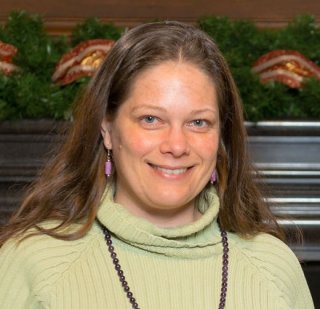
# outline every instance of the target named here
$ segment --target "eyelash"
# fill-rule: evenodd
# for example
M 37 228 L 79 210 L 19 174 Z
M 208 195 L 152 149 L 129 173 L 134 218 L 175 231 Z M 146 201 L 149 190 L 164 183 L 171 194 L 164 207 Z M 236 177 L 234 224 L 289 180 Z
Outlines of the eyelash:
M 155 129 L 160 127 L 161 125 L 161 119 L 155 116 L 151 115 L 144 115 L 140 117 L 139 116 L 139 121 L 143 128 L 144 127 L 146 129 Z
M 192 124 L 190 125 L 195 125 L 195 126 L 200 128 L 207 127 L 209 126 L 209 122 L 207 120 L 203 119 L 196 119 L 190 122 Z M 201 122 L 201 125 L 198 125 L 197 122 Z
M 150 115 L 146 115 L 140 118 L 142 119 L 140 120 L 144 121 L 144 122 L 149 124 L 154 123 L 154 120 L 157 120 L 157 117 Z M 153 121 L 151 122 L 149 121 L 150 119 L 151 117 Z
M 157 127 L 161 126 L 161 119 L 155 116 L 151 115 L 144 115 L 140 117 L 139 120 L 142 124 L 144 126 L 147 128 L 159 128 Z M 200 119 L 195 119 L 191 121 L 190 121 L 186 124 L 187 126 L 196 130 L 204 130 L 208 129 L 211 125 L 210 121 L 207 121 L 209 120 L 198 118 Z

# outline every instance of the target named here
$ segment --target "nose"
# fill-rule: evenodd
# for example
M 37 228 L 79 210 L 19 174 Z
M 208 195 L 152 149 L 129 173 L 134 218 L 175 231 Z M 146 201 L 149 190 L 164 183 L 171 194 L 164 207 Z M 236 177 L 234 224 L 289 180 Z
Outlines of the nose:
M 188 137 L 186 132 L 184 132 L 183 128 L 177 127 L 169 127 L 165 135 L 163 136 L 163 140 L 160 146 L 160 149 L 161 153 L 166 154 L 170 154 L 175 157 L 179 157 L 190 154 L 190 146 Z

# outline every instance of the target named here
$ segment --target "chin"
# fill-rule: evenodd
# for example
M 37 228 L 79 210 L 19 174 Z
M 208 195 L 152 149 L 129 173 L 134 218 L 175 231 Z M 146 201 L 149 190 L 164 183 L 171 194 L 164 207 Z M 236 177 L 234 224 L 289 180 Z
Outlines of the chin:
M 184 208 L 194 204 L 194 198 L 190 197 L 191 196 L 185 197 L 168 195 L 162 196 L 164 195 L 158 195 L 156 200 L 153 199 L 152 203 L 157 209 L 170 210 Z

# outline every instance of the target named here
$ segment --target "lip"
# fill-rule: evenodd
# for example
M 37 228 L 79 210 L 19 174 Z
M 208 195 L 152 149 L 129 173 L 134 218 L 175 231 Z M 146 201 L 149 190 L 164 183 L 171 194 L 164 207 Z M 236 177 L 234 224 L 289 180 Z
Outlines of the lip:
M 158 165 L 150 163 L 147 164 L 152 168 L 152 170 L 157 174 L 163 177 L 173 179 L 179 179 L 186 176 L 190 171 L 193 167 L 194 166 L 174 166 L 162 165 Z

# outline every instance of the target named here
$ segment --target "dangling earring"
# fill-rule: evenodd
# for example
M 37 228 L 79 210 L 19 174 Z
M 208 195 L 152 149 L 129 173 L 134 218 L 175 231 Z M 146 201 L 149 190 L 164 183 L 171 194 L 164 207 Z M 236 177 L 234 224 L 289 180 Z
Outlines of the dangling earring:
M 112 172 L 112 153 L 111 149 L 107 149 L 107 161 L 105 163 L 105 175 L 109 178 L 111 176 Z
M 216 170 L 214 170 L 211 175 L 210 182 L 213 186 L 216 182 L 217 180 L 217 174 Z

